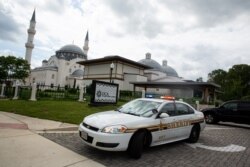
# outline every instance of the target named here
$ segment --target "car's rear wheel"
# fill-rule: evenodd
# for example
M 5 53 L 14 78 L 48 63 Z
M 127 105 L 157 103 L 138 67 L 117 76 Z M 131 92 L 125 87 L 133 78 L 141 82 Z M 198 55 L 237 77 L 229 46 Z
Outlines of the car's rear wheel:
M 142 132 L 138 132 L 135 134 L 134 135 L 131 140 L 128 148 L 128 152 L 130 156 L 131 157 L 137 159 L 139 159 L 141 157 L 143 149 L 145 138 L 146 137 L 145 133 L 141 131 Z
M 206 123 L 210 124 L 217 123 L 218 122 L 214 116 L 215 115 L 208 113 L 210 114 L 206 114 L 205 117 L 205 119 Z
M 189 137 L 188 140 L 189 143 L 194 143 L 198 141 L 200 133 L 200 129 L 199 125 L 194 125 L 192 129 Z

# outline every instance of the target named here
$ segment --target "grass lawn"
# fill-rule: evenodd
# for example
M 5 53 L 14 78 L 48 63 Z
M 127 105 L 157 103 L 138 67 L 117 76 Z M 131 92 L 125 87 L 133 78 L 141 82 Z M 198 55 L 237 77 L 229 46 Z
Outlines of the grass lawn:
M 0 111 L 10 112 L 18 114 L 23 115 L 39 118 L 52 120 L 64 122 L 76 124 L 78 124 L 82 121 L 85 116 L 98 112 L 102 111 L 111 110 L 116 108 L 123 104 L 122 102 L 119 102 L 118 105 L 98 106 L 99 107 L 88 106 L 88 102 L 66 101 L 37 101 L 13 100 L 0 100 Z

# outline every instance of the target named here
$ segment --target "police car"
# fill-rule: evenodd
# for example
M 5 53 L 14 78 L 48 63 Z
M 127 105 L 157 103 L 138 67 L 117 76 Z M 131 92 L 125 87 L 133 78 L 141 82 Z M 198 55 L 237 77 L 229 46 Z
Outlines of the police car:
M 164 99 L 156 99 L 142 98 L 131 101 L 116 110 L 97 113 L 85 117 L 79 128 L 79 133 L 84 142 L 89 145 L 98 149 L 110 151 L 128 151 L 129 155 L 134 158 L 140 158 L 142 153 L 143 149 L 149 146 L 154 146 L 186 139 L 192 143 L 197 142 L 201 131 L 205 128 L 204 116 L 202 112 L 196 111 L 193 107 L 186 103 L 172 99 L 171 100 L 167 97 Z

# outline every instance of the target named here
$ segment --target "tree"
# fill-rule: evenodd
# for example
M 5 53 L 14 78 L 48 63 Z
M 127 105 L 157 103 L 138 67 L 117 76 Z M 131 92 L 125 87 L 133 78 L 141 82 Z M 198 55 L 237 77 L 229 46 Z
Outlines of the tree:
M 250 66 L 245 64 L 241 64 L 239 65 L 235 65 L 231 68 L 229 70 L 227 77 L 228 82 L 230 83 L 230 88 L 232 89 L 228 92 L 231 94 L 229 94 L 230 96 L 238 99 L 244 96 L 249 96 L 250 94 Z
M 249 96 L 250 94 L 250 66 L 245 64 L 238 64 L 240 65 L 235 65 L 231 68 L 230 68 L 228 72 L 224 71 L 225 70 L 219 69 L 215 70 L 208 74 L 208 82 L 213 82 L 217 84 L 221 85 L 221 91 L 224 93 L 219 96 L 222 100 L 240 99 L 245 96 Z
M 218 70 L 215 70 L 208 74 L 208 82 L 213 82 L 222 86 L 223 85 L 225 84 L 226 80 L 226 78 L 227 72 L 221 69 L 216 69 Z
M 14 80 L 22 80 L 24 83 L 25 77 L 26 79 L 29 75 L 30 70 L 30 66 L 27 61 L 21 58 L 18 58 L 14 56 L 10 56 L 4 57 L 6 56 L 0 56 L 0 81 L 5 82 L 11 82 Z

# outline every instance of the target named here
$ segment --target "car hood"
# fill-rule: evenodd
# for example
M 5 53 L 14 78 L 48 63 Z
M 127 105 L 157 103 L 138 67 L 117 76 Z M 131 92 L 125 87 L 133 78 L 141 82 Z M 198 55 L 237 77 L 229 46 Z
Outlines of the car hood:
M 90 115 L 86 117 L 85 116 L 84 123 L 98 128 L 101 129 L 108 126 L 115 125 L 125 125 L 130 124 L 134 122 L 140 121 L 148 118 L 136 116 L 123 113 L 116 111 L 105 111 L 107 112 L 102 112 Z

